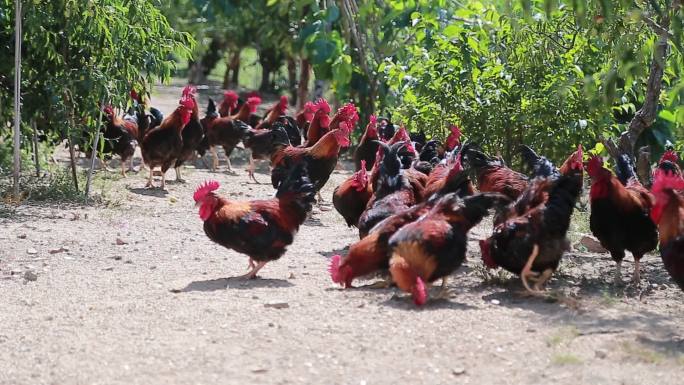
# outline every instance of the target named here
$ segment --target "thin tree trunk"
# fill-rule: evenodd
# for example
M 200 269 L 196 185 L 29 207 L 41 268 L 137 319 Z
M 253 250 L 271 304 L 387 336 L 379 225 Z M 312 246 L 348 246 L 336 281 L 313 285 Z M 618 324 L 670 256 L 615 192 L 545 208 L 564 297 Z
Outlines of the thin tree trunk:
M 39 153 L 38 140 L 37 123 L 35 117 L 31 119 L 33 150 L 35 165 L 36 173 L 36 177 L 40 177 L 41 170 L 40 167 L 40 158 Z
M 226 67 L 223 78 L 222 84 L 222 88 L 225 89 L 230 88 L 230 75 L 231 67 L 229 61 L 226 61 Z
M 15 78 L 14 91 L 14 122 L 13 145 L 14 156 L 13 163 L 13 191 L 15 200 L 19 201 L 20 195 L 20 188 L 19 183 L 21 168 L 21 160 L 20 151 L 21 139 L 20 135 L 21 117 L 20 99 L 21 85 L 21 54 L 22 32 L 22 18 L 21 1 L 15 0 Z
M 73 115 L 73 107 L 72 105 L 70 114 L 69 121 L 70 126 L 67 132 L 67 142 L 69 151 L 70 159 L 70 164 L 75 188 L 78 193 L 79 187 L 76 166 L 75 153 L 72 139 L 71 138 L 71 131 L 75 126 L 75 121 Z
M 84 195 L 86 203 L 88 201 L 91 184 L 92 178 L 93 173 L 97 156 L 97 148 L 99 143 L 100 131 L 101 131 L 99 125 L 96 128 L 95 135 L 93 139 L 91 159 L 90 160 L 90 166 L 88 170 L 87 178 Z M 100 110 L 97 122 L 102 122 L 102 116 L 103 112 L 101 108 Z M 100 105 L 104 105 L 105 99 L 103 96 Z
M 309 89 L 309 85 L 311 73 L 311 65 L 308 59 L 301 59 L 300 64 L 300 71 L 299 84 L 297 94 L 297 98 L 298 104 L 297 109 L 301 110 L 308 99 Z
M 270 78 L 271 69 L 269 65 L 266 61 L 261 61 L 262 67 L 262 72 L 261 83 L 259 89 L 261 91 L 265 91 L 269 90 L 270 84 L 269 78 Z
M 289 104 L 296 105 L 297 99 L 297 90 L 296 77 L 297 73 L 296 62 L 295 58 L 289 55 L 287 59 L 288 83 L 289 90 L 292 97 Z
M 234 50 L 231 60 L 230 64 L 232 72 L 232 77 L 231 81 L 233 85 L 238 86 L 239 84 L 239 75 L 241 60 L 240 56 L 241 54 L 241 50 L 239 47 L 235 52 Z

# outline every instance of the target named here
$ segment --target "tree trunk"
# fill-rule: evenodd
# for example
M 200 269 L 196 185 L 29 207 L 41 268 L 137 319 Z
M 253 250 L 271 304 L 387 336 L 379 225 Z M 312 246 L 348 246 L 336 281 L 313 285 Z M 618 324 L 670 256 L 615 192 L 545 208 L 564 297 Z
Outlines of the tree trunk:
M 615 158 L 621 153 L 625 153 L 630 155 L 634 160 L 634 147 L 641 133 L 651 126 L 655 122 L 657 115 L 657 109 L 662 87 L 662 81 L 669 47 L 668 43 L 670 36 L 669 30 L 672 15 L 676 13 L 681 5 L 681 0 L 674 0 L 671 5 L 671 9 L 663 12 L 657 25 L 646 22 L 657 34 L 658 38 L 654 46 L 653 56 L 647 81 L 647 88 L 646 93 L 642 107 L 636 112 L 629 124 L 627 131 L 623 132 L 619 139 L 619 149 L 611 139 L 604 139 L 603 141 L 610 155 Z
M 289 92 L 292 96 L 290 100 L 290 105 L 296 105 L 297 99 L 297 88 L 296 77 L 297 73 L 296 62 L 295 58 L 291 56 L 288 56 L 287 61 L 288 83 Z
M 268 63 L 266 62 L 262 62 L 260 61 L 262 65 L 262 74 L 261 81 L 259 89 L 261 91 L 268 91 L 270 86 L 270 74 L 271 70 Z
M 298 102 L 297 109 L 300 110 L 302 109 L 308 98 L 309 90 L 309 85 L 311 73 L 311 65 L 308 59 L 301 59 L 300 64 L 300 72 L 299 83 L 297 93 L 297 100 Z
M 237 49 L 231 52 L 229 60 L 227 62 L 227 67 L 223 82 L 223 88 L 230 88 L 231 85 L 237 87 L 239 82 L 240 57 L 241 49 Z
M 226 41 L 218 37 L 213 37 L 207 49 L 207 51 L 202 57 L 199 62 L 195 64 L 194 70 L 190 72 L 189 82 L 193 84 L 198 84 L 205 83 L 208 76 L 220 60 L 227 45 Z
M 76 191 L 78 192 L 79 190 L 78 178 L 77 173 L 76 166 L 75 153 L 73 143 L 71 139 L 71 135 L 67 135 L 67 140 L 70 158 L 70 164 L 72 173 L 72 177 Z
M 96 125 L 96 130 L 94 138 L 93 137 L 92 152 L 90 162 L 90 166 L 88 170 L 87 178 L 86 183 L 85 190 L 84 194 L 86 203 L 88 201 L 94 168 L 97 157 L 97 153 L 99 141 L 100 133 L 100 129 L 99 125 Z M 97 122 L 102 122 L 102 118 L 103 112 L 101 108 L 100 110 Z M 101 105 L 104 105 L 105 100 L 102 96 Z
M 20 96 L 21 90 L 21 54 L 22 32 L 22 18 L 21 1 L 15 1 L 15 55 L 14 60 L 15 68 L 14 81 L 15 79 L 14 90 L 14 122 L 13 145 L 13 191 L 15 200 L 19 202 L 20 196 L 20 188 L 19 184 L 21 168 L 21 160 L 20 151 L 21 139 L 20 135 L 21 123 L 21 100 Z
M 40 165 L 40 158 L 39 153 L 38 140 L 37 123 L 35 117 L 31 119 L 33 150 L 36 173 L 36 177 L 40 177 L 41 170 Z

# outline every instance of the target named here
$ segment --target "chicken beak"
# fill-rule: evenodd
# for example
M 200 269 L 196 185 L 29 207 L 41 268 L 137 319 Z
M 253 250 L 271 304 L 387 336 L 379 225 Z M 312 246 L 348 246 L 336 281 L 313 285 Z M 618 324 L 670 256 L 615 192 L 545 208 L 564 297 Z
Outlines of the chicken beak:
M 199 208 L 201 205 L 201 201 L 196 201 L 195 206 L 194 204 L 195 208 Z

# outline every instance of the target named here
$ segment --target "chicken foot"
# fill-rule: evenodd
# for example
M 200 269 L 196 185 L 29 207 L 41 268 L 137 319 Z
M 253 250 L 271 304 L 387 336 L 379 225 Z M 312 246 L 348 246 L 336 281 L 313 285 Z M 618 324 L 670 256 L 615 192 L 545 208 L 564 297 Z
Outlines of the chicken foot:
M 537 278 L 538 273 L 531 271 L 533 264 L 539 253 L 539 245 L 535 244 L 531 253 L 525 265 L 520 274 L 520 277 L 524 287 L 529 293 L 534 295 L 539 294 L 539 290 L 537 290 L 535 285 L 535 290 L 531 289 L 528 283 L 528 278 Z
M 153 167 L 150 167 L 149 170 L 150 172 L 147 184 L 146 185 L 147 188 L 152 188 L 154 187 L 153 180 Z
M 181 171 L 180 171 L 182 166 L 180 166 L 175 168 L 176 176 L 176 182 L 180 183 L 184 183 L 186 182 L 181 176 Z
M 452 294 L 448 287 L 448 276 L 447 278 L 446 276 L 442 278 L 442 283 L 440 287 L 440 290 L 437 295 L 432 298 L 436 299 L 448 299 L 450 298 Z
M 375 282 L 371 284 L 361 286 L 361 287 L 371 289 L 386 289 L 392 286 L 393 282 L 390 276 L 388 276 L 380 280 Z
M 632 283 L 636 286 L 638 286 L 640 282 L 640 269 L 641 271 L 640 264 L 640 260 L 642 256 L 634 256 L 634 271 L 632 279 Z
M 255 174 L 254 172 L 255 168 L 255 164 L 254 159 L 251 152 L 250 151 L 249 158 L 249 164 L 247 172 L 248 172 L 249 179 L 253 180 L 256 184 L 260 184 L 260 182 L 255 178 Z
M 212 155 L 212 160 L 211 171 L 214 172 L 218 169 L 219 163 L 218 152 L 217 154 L 216 148 L 215 146 L 211 146 L 210 151 Z
M 247 274 L 240 276 L 234 278 L 238 279 L 255 279 L 258 272 L 267 262 L 268 261 L 260 261 L 256 263 L 256 264 Z M 253 260 L 250 257 L 250 262 L 251 260 L 253 264 Z

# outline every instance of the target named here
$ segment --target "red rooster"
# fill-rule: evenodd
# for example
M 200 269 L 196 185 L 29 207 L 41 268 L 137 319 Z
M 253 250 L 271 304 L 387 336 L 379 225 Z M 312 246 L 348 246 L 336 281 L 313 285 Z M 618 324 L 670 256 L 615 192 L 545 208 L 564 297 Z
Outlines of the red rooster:
M 245 124 L 248 120 L 251 113 L 255 112 L 258 106 L 261 102 L 261 99 L 257 97 L 250 97 L 237 113 L 231 116 L 221 117 L 216 117 L 210 107 L 204 125 L 209 147 L 213 157 L 212 171 L 217 169 L 219 164 L 219 159 L 215 147 L 219 145 L 223 146 L 226 150 L 227 164 L 228 170 L 232 172 L 232 169 L 229 156 L 235 146 L 241 141 L 245 134 L 247 128 Z M 240 123 L 235 122 L 240 121 Z
M 654 170 L 654 175 L 659 170 L 670 172 L 677 176 L 682 176 L 682 171 L 679 165 L 679 158 L 676 153 L 672 150 L 667 150 L 660 159 L 656 170 Z
M 356 226 L 360 217 L 372 195 L 372 191 L 365 165 L 365 160 L 361 160 L 361 169 L 348 178 L 341 184 L 335 188 L 332 199 L 334 207 L 343 217 L 349 227 Z
M 329 116 L 331 109 L 327 101 L 323 99 L 319 99 L 315 105 L 316 111 L 310 124 L 307 133 L 306 141 L 304 142 L 303 147 L 311 147 L 321 139 L 329 130 L 331 120 Z
M 176 161 L 174 166 L 176 173 L 176 182 L 183 182 L 180 170 L 183 163 L 195 157 L 195 152 L 204 138 L 204 134 L 205 130 L 200 122 L 196 94 L 196 88 L 192 86 L 186 86 L 183 91 L 183 95 L 192 98 L 195 105 L 190 120 L 184 128 L 182 132 L 183 145 L 176 157 Z
M 470 229 L 479 223 L 492 207 L 506 204 L 511 201 L 503 195 L 496 193 L 481 193 L 461 199 L 457 193 L 451 193 L 442 198 L 426 213 L 417 220 L 404 226 L 391 237 L 388 244 L 392 256 L 389 262 L 389 270 L 394 281 L 401 290 L 411 293 L 415 304 L 421 306 L 427 301 L 426 283 L 430 284 L 438 279 L 442 278 L 442 291 L 437 298 L 444 298 L 447 294 L 447 277 L 464 262 L 467 245 L 467 234 Z
M 651 218 L 658 226 L 661 257 L 668 273 L 681 289 L 684 290 L 684 197 L 681 192 L 684 187 L 684 180 L 681 175 L 677 175 L 670 172 L 658 170 L 655 174 L 652 192 L 655 196 L 656 202 L 651 212 Z
M 289 171 L 289 167 L 304 161 L 308 164 L 309 175 L 316 191 L 320 191 L 329 178 L 332 172 L 336 168 L 340 148 L 350 146 L 349 135 L 351 131 L 346 122 L 342 122 L 339 129 L 333 130 L 327 133 L 318 141 L 313 146 L 305 148 L 289 146 L 273 154 L 271 161 L 273 167 L 271 178 L 273 187 L 276 188 L 282 182 Z
M 374 163 L 376 154 L 378 150 L 379 146 L 377 142 L 379 139 L 377 127 L 377 118 L 373 115 L 372 115 L 364 133 L 359 142 L 354 154 L 355 169 L 359 171 L 362 163 L 371 168 Z
M 631 252 L 635 261 L 633 282 L 637 284 L 640 280 L 640 270 L 639 261 L 644 254 L 656 248 L 658 240 L 658 233 L 655 225 L 649 216 L 653 203 L 654 198 L 638 181 L 634 172 L 633 163 L 627 154 L 621 154 L 617 159 L 618 177 L 614 176 L 611 171 L 603 167 L 603 160 L 597 156 L 592 157 L 589 161 L 586 168 L 592 182 L 590 193 L 591 214 L 590 219 L 590 228 L 592 232 L 606 249 L 611 253 L 611 257 L 617 262 L 616 271 L 616 280 L 621 281 L 621 263 L 627 250 Z
M 261 123 L 253 128 L 257 129 L 268 128 L 280 117 L 287 114 L 288 106 L 289 105 L 288 98 L 286 95 L 281 96 L 279 101 L 266 111 L 265 117 Z
M 238 102 L 239 98 L 237 94 L 233 91 L 225 91 L 223 100 L 219 106 L 218 113 L 222 117 L 230 116 L 238 112 Z
M 298 127 L 305 138 L 307 138 L 307 134 L 310 124 L 313 119 L 318 107 L 315 103 L 310 101 L 305 103 L 302 110 L 296 114 L 295 119 Z
M 217 195 L 214 191 L 220 187 L 217 181 L 209 181 L 196 190 L 193 197 L 199 209 L 199 215 L 204 224 L 204 230 L 209 239 L 225 247 L 249 256 L 249 263 L 251 270 L 240 278 L 253 279 L 261 268 L 270 261 L 279 259 L 285 252 L 287 247 L 292 243 L 300 225 L 304 222 L 314 199 L 315 191 L 306 174 L 306 164 L 301 163 L 292 169 L 288 177 L 279 187 L 275 198 L 269 200 L 233 201 Z
M 175 164 L 176 158 L 183 146 L 182 132 L 185 126 L 190 122 L 192 114 L 196 107 L 194 99 L 185 93 L 180 100 L 179 105 L 171 114 L 164 119 L 160 125 L 148 131 L 142 141 L 141 146 L 142 156 L 144 161 L 148 166 L 150 170 L 150 174 L 147 184 L 148 187 L 153 187 L 153 168 L 160 165 L 162 171 L 161 188 L 165 190 L 165 175 L 167 170 Z
M 104 129 L 103 136 L 104 140 L 111 146 L 111 151 L 121 157 L 121 172 L 123 177 L 126 177 L 126 165 L 127 161 L 131 161 L 137 145 L 138 133 L 138 127 L 137 123 L 131 120 L 125 120 L 117 116 L 111 106 L 105 106 L 103 110 L 106 122 Z

